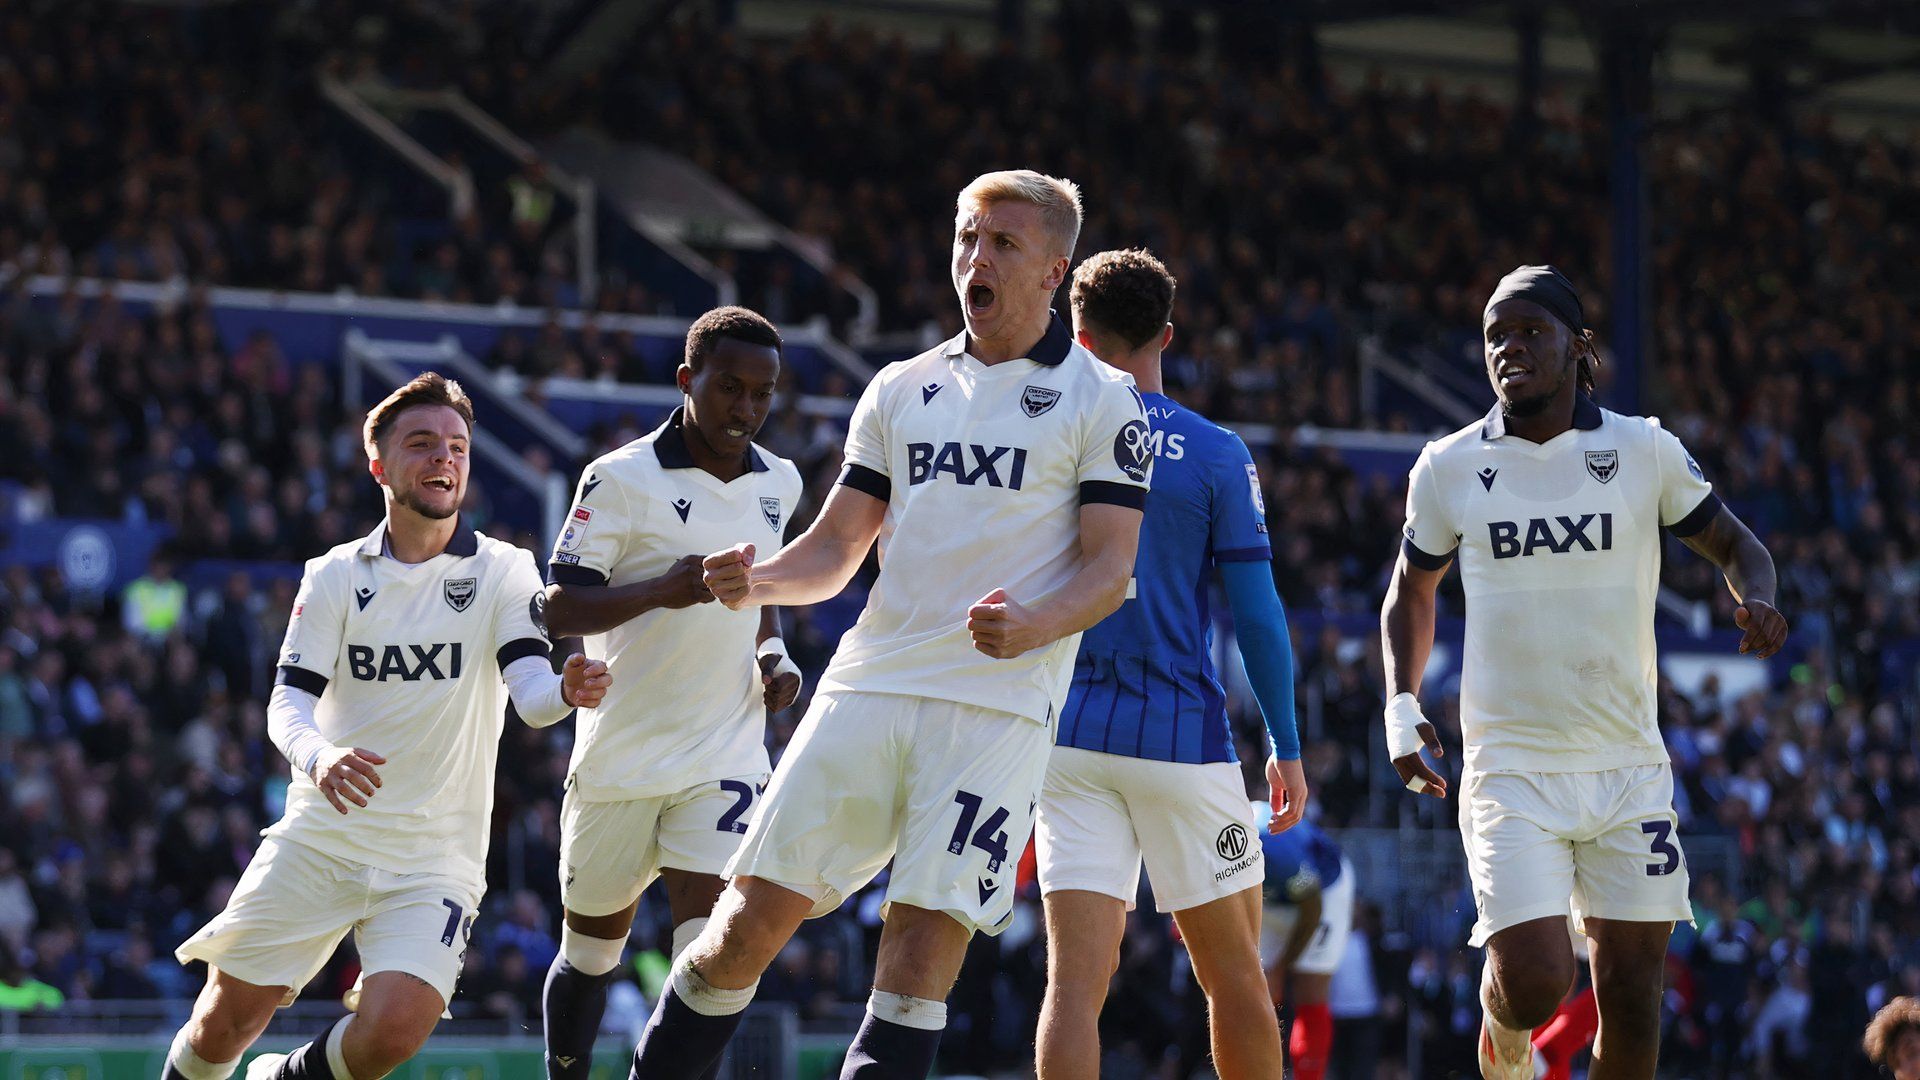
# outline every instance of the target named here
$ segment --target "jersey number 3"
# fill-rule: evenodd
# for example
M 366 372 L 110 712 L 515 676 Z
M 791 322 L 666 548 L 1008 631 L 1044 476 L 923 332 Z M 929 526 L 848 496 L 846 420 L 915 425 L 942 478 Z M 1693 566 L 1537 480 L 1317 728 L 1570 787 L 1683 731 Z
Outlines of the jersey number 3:
M 1648 864 L 1645 868 L 1647 876 L 1666 876 L 1678 868 L 1681 862 L 1681 853 L 1671 841 L 1673 827 L 1670 821 L 1662 819 L 1642 823 L 1641 830 L 1651 836 L 1651 850 L 1653 854 L 1662 858 L 1664 862 Z

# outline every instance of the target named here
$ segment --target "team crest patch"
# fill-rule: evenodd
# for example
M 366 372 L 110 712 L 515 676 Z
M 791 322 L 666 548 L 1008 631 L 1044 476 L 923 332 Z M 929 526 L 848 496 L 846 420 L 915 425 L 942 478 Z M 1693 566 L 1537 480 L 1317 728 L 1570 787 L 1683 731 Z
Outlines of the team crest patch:
M 1061 396 L 1059 391 L 1047 388 L 1029 385 L 1024 388 L 1021 400 L 1022 410 L 1030 417 L 1037 417 L 1047 412 L 1057 403 Z
M 1133 420 L 1126 423 L 1116 435 L 1113 448 L 1116 465 L 1124 475 L 1136 482 L 1145 482 L 1147 478 L 1147 465 L 1152 457 L 1152 434 L 1147 424 L 1141 420 Z
M 476 591 L 476 578 L 470 577 L 458 579 L 450 579 L 444 582 L 444 599 L 455 612 L 463 612 L 472 604 Z
M 1586 468 L 1593 477 L 1602 483 L 1608 483 L 1616 475 L 1618 468 L 1618 457 L 1617 450 L 1585 451 Z
M 1686 458 L 1689 471 L 1695 479 L 1704 482 L 1704 478 L 1703 471 L 1691 455 L 1689 454 Z
M 591 509 L 577 504 L 571 512 L 557 548 L 564 552 L 576 551 L 583 542 L 593 514 Z
M 532 623 L 543 638 L 550 638 L 544 614 L 546 603 L 546 598 L 544 590 L 532 594 L 529 604 L 529 616 Z
M 763 516 L 771 529 L 778 532 L 780 528 L 781 516 L 781 505 L 779 499 L 772 497 L 761 497 L 759 501 Z

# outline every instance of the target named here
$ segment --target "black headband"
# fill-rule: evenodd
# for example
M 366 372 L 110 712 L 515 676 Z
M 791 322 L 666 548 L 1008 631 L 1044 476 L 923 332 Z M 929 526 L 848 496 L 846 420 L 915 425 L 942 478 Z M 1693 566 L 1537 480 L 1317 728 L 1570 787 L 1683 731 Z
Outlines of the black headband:
M 1556 317 L 1578 336 L 1585 328 L 1583 309 L 1578 293 L 1568 278 L 1552 265 L 1520 266 L 1501 279 L 1487 303 L 1486 311 L 1505 299 L 1519 298 L 1538 304 Z

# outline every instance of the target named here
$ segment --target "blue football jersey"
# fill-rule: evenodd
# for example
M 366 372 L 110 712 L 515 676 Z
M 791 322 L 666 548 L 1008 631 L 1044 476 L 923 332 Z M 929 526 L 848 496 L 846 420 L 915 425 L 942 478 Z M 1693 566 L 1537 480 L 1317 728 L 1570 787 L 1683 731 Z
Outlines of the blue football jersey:
M 1324 891 L 1339 880 L 1342 871 L 1340 850 L 1334 841 L 1310 821 L 1302 820 L 1285 832 L 1277 835 L 1266 833 L 1263 816 L 1256 830 L 1261 834 L 1265 863 L 1265 878 L 1263 888 L 1263 903 L 1270 905 L 1296 905 L 1315 883 Z
M 1133 583 L 1121 608 L 1082 635 L 1070 692 L 1057 732 L 1057 745 L 1146 759 L 1186 763 L 1211 763 L 1237 760 L 1225 707 L 1225 694 L 1212 662 L 1210 580 L 1220 562 L 1272 559 L 1258 475 L 1247 448 L 1238 436 L 1158 393 L 1143 395 L 1156 452 L 1151 490 L 1146 501 Z

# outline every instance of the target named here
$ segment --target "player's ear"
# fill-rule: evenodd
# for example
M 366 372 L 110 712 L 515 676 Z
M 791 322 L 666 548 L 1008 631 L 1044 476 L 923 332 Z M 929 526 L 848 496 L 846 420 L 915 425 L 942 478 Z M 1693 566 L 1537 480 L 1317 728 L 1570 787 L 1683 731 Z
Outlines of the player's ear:
M 677 389 L 684 394 L 690 392 L 690 385 L 694 370 L 688 365 L 684 363 L 676 369 L 675 378 Z
M 386 484 L 383 465 L 379 458 L 375 457 L 370 457 L 369 462 L 369 471 L 371 476 L 375 479 L 377 483 Z
M 1093 336 L 1085 326 L 1076 328 L 1075 335 L 1076 341 L 1084 348 L 1091 352 L 1096 352 Z
M 1044 283 L 1050 291 L 1057 291 L 1066 280 L 1070 262 L 1070 256 L 1062 255 L 1056 259 Z
M 1169 347 L 1174 335 L 1174 328 L 1173 324 L 1169 322 L 1163 329 L 1159 348 L 1163 351 Z

